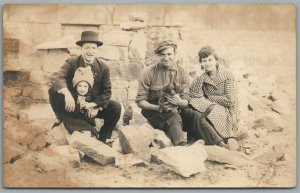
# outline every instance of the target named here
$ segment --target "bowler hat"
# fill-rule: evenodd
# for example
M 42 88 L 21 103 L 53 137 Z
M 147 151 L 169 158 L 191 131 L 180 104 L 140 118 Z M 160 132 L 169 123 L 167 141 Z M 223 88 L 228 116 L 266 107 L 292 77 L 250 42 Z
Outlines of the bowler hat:
M 98 33 L 93 31 L 83 31 L 81 35 L 81 40 L 77 41 L 76 44 L 80 46 L 82 46 L 83 43 L 93 43 L 97 44 L 98 47 L 104 44 L 102 43 L 104 42 L 99 41 L 98 37 Z
M 177 49 L 177 45 L 174 41 L 170 40 L 165 40 L 160 42 L 159 42 L 156 49 L 154 50 L 156 54 L 158 54 L 162 51 L 170 47 L 173 47 L 175 51 Z

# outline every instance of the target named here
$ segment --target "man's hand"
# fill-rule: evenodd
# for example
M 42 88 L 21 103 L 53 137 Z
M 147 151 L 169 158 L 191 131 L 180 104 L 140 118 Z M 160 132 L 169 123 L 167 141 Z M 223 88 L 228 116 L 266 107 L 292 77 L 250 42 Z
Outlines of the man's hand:
M 95 109 L 91 108 L 87 110 L 87 116 L 90 118 L 95 118 L 98 113 L 99 109 L 97 108 Z
M 177 107 L 175 106 L 174 105 L 169 103 L 170 102 L 162 102 L 164 103 L 160 103 L 159 107 L 159 111 L 162 112 L 169 112 L 173 110 L 173 109 Z
M 88 103 L 90 102 L 85 102 L 83 105 L 84 108 L 87 109 L 93 108 L 97 106 L 97 104 L 93 102 Z
M 182 98 L 178 95 L 180 94 L 176 94 L 172 96 L 168 96 L 167 98 L 168 102 L 172 103 L 172 104 L 185 107 L 188 103 L 188 101 L 181 99 Z
M 75 102 L 73 96 L 69 93 L 65 95 L 65 109 L 69 112 L 73 112 L 75 109 Z

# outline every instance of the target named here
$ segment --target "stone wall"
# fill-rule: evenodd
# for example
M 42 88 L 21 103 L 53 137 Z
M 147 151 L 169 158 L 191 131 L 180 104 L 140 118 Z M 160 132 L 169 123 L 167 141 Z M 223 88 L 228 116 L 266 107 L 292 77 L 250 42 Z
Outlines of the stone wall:
M 292 49 L 295 45 L 295 29 L 294 16 L 289 16 L 294 10 L 292 5 L 249 5 L 245 6 L 239 5 L 93 5 L 65 5 L 54 4 L 50 5 L 5 5 L 3 18 L 4 50 L 4 80 L 5 100 L 9 100 L 16 96 L 22 96 L 42 102 L 47 102 L 48 76 L 59 68 L 70 55 L 78 54 L 80 50 L 75 44 L 83 30 L 91 30 L 98 31 L 100 38 L 105 44 L 98 49 L 97 56 L 110 66 L 113 85 L 113 98 L 122 102 L 134 99 L 137 87 L 137 79 L 143 68 L 158 61 L 153 51 L 158 41 L 162 39 L 174 39 L 178 44 L 177 58 L 180 64 L 190 72 L 201 73 L 198 62 L 197 55 L 198 50 L 204 45 L 209 44 L 216 48 L 224 63 L 229 64 L 242 61 L 247 64 L 257 67 L 255 72 L 264 77 L 266 66 L 272 73 L 282 77 L 287 76 L 281 69 L 283 63 L 291 72 L 295 67 L 295 53 Z M 295 81 L 294 74 L 288 78 Z

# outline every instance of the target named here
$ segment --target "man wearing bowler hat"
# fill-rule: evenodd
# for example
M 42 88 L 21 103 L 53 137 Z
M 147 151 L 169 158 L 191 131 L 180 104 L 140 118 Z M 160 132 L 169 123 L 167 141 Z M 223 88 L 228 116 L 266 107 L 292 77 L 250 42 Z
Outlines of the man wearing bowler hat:
M 98 38 L 98 33 L 91 31 L 84 31 L 81 35 L 81 40 L 77 41 L 76 44 L 81 47 L 81 55 L 70 57 L 58 71 L 54 73 L 50 79 L 52 86 L 49 90 L 49 96 L 50 102 L 57 119 L 57 126 L 62 122 L 71 134 L 75 130 L 92 130 L 95 124 L 86 122 L 85 120 L 74 116 L 75 106 L 74 93 L 76 92 L 72 83 L 75 71 L 80 67 L 86 68 L 87 67 L 91 68 L 95 82 L 91 88 L 91 102 L 86 103 L 88 107 L 87 116 L 92 119 L 97 118 L 104 119 L 104 123 L 97 137 L 100 141 L 104 142 L 111 137 L 112 132 L 116 125 L 120 117 L 121 110 L 121 106 L 118 102 L 111 100 L 111 90 L 110 71 L 109 67 L 100 60 L 96 58 L 96 52 L 98 47 L 104 45 Z

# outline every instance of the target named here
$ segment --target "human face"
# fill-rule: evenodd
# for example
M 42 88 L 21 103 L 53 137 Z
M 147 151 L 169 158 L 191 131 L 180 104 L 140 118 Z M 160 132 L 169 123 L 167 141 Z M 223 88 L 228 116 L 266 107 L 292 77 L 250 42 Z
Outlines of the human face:
M 170 47 L 166 49 L 161 51 L 158 55 L 159 55 L 161 63 L 165 66 L 164 67 L 168 68 L 171 67 L 175 58 L 175 51 L 173 47 Z
M 78 83 L 76 89 L 77 89 L 77 93 L 80 95 L 85 96 L 88 92 L 89 88 L 89 84 L 87 82 L 83 81 L 82 81 Z
M 201 64 L 205 70 L 206 72 L 210 72 L 215 71 L 217 70 L 216 65 L 217 67 L 217 60 L 215 58 L 213 54 L 209 55 L 208 57 L 204 58 L 202 58 Z
M 84 60 L 89 63 L 94 61 L 95 57 L 96 57 L 97 45 L 98 44 L 92 43 L 84 43 L 81 48 L 81 53 Z

